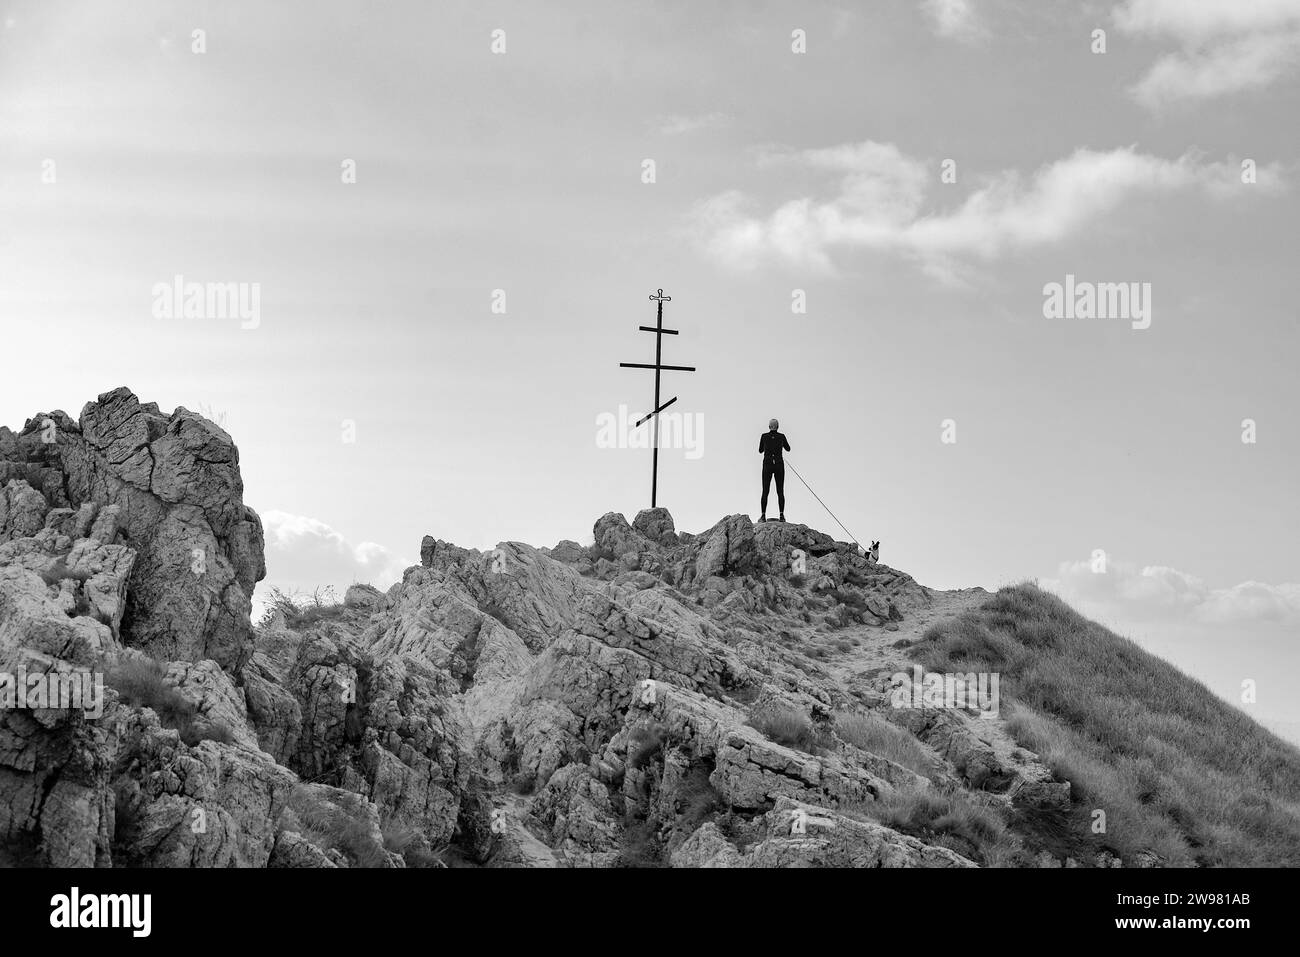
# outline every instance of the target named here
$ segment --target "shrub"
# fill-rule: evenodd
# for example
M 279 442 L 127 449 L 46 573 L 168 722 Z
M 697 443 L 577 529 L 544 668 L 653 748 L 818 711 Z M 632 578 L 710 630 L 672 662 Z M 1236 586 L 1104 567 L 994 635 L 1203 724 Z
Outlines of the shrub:
M 345 604 L 336 600 L 332 586 L 314 589 L 309 595 L 303 596 L 296 592 L 286 592 L 278 588 L 272 588 L 269 593 L 265 610 L 258 623 L 259 627 L 266 627 L 274 622 L 277 614 L 282 615 L 286 626 L 293 629 L 305 628 L 322 621 L 339 619 L 349 610 Z

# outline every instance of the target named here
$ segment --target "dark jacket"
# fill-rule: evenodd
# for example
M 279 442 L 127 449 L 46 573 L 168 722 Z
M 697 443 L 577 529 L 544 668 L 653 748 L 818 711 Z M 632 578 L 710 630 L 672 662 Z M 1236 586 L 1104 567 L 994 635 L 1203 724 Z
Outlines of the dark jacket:
M 764 466 L 783 467 L 782 450 L 790 452 L 790 446 L 785 436 L 778 431 L 773 430 L 764 433 L 761 437 L 758 451 L 764 455 Z

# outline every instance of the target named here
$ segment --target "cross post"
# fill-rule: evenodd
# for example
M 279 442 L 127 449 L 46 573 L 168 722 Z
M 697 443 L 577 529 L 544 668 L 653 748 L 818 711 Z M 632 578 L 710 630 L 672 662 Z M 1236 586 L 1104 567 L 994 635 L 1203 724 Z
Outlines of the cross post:
M 657 302 L 657 321 L 655 327 L 639 326 L 639 330 L 656 333 L 656 353 L 654 365 L 642 363 L 620 363 L 620 367 L 630 368 L 651 369 L 655 370 L 654 393 L 654 403 L 651 411 L 637 421 L 634 427 L 638 427 L 650 419 L 654 418 L 653 452 L 652 459 L 652 484 L 651 507 L 656 507 L 657 499 L 657 471 L 659 444 L 659 413 L 677 401 L 677 396 L 660 405 L 661 371 L 674 371 L 695 372 L 695 367 L 668 365 L 662 364 L 662 335 L 678 335 L 680 331 L 663 328 L 663 302 L 671 301 L 671 297 L 663 295 L 663 289 L 659 288 L 656 295 L 649 295 L 649 299 Z

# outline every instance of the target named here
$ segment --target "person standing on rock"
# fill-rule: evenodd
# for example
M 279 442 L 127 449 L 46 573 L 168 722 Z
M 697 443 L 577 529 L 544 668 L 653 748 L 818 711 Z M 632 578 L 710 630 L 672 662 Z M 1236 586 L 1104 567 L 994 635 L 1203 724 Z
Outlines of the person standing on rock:
M 774 417 L 769 423 L 769 431 L 760 436 L 759 451 L 763 456 L 763 490 L 761 500 L 761 513 L 760 522 L 767 522 L 766 512 L 771 482 L 775 478 L 780 514 L 779 520 L 784 522 L 784 464 L 782 455 L 783 451 L 790 451 L 790 446 L 785 436 L 778 431 L 779 423 Z

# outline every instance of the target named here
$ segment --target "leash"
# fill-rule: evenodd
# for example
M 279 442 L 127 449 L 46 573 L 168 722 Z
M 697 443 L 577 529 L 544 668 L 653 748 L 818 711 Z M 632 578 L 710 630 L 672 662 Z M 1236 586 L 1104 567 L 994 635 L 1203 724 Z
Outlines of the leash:
M 849 536 L 860 549 L 864 547 L 861 544 L 826 505 L 787 459 L 785 462 L 800 481 L 835 521 Z

